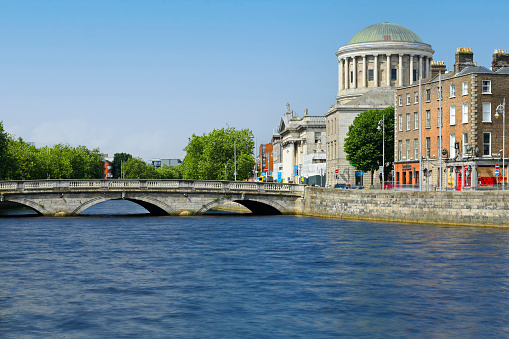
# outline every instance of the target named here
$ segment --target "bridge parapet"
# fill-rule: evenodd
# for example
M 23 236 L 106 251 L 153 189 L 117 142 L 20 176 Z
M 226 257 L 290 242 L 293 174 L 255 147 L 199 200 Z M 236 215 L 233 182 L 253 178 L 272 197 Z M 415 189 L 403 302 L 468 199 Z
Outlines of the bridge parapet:
M 228 191 L 237 192 L 241 191 L 254 192 L 275 192 L 295 194 L 300 195 L 304 195 L 304 185 L 280 183 L 232 181 L 212 181 L 196 180 L 174 179 L 165 180 L 137 179 L 120 179 L 106 180 L 102 179 L 82 180 L 40 180 L 0 181 L 0 192 L 6 192 L 13 191 L 18 192 L 56 190 L 99 190 L 103 189 L 110 190 L 145 190 L 149 189 L 192 190 L 206 190 L 227 192 Z

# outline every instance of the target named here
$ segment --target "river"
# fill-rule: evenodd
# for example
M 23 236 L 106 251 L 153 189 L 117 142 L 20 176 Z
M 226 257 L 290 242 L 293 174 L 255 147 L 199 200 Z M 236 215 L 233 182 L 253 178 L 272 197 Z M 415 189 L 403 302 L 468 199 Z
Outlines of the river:
M 56 218 L 20 216 L 0 218 L 0 337 L 8 338 L 276 338 L 395 337 L 459 337 L 464 338 L 509 337 L 509 231 L 505 229 L 386 223 L 284 216 L 216 215 L 196 217 L 153 217 L 145 214 L 142 208 L 127 202 L 108 202 L 90 208 L 82 217 Z

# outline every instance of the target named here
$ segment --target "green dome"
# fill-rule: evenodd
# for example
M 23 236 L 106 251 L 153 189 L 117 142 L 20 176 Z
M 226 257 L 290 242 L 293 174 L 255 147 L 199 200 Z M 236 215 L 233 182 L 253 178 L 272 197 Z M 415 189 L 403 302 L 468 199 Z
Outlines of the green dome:
M 363 29 L 353 36 L 351 40 L 348 43 L 348 45 L 358 43 L 370 42 L 385 41 L 414 42 L 419 43 L 424 43 L 419 36 L 409 29 L 403 26 L 396 24 L 384 22 L 383 23 L 375 24 L 370 26 Z

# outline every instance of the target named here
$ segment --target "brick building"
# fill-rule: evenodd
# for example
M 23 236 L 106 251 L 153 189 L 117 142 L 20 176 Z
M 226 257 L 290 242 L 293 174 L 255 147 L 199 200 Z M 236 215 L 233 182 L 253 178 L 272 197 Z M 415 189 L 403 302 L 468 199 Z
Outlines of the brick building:
M 429 78 L 422 80 L 421 86 L 417 83 L 397 89 L 395 99 L 395 180 L 397 184 L 419 186 L 422 174 L 422 189 L 426 190 L 441 186 L 448 189 L 495 184 L 502 181 L 503 117 L 495 117 L 496 107 L 509 97 L 509 68 L 507 51 L 494 50 L 492 70 L 474 64 L 472 49 L 458 48 L 455 55 L 454 72 L 447 72 L 443 62 L 432 62 Z M 509 154 L 508 150 L 509 130 L 506 125 L 505 154 Z M 495 164 L 500 164 L 500 176 L 495 175 Z M 507 158 L 505 164 L 507 168 Z

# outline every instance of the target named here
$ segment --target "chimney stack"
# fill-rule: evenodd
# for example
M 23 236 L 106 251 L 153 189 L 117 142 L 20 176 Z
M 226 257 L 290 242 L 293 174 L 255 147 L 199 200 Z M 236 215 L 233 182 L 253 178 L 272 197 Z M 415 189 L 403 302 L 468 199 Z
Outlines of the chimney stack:
M 445 74 L 446 72 L 446 66 L 444 62 L 445 61 L 434 61 L 434 59 L 431 63 L 430 72 L 430 78 L 434 78 L 436 76 L 440 73 Z
M 495 49 L 494 51 L 493 58 L 492 67 L 492 71 L 497 72 L 500 68 L 505 67 L 509 67 L 509 55 L 506 50 Z
M 475 66 L 475 63 L 473 61 L 473 53 L 471 49 L 472 48 L 466 48 L 458 47 L 455 56 L 454 72 L 455 74 L 461 72 L 464 68 L 472 66 Z

